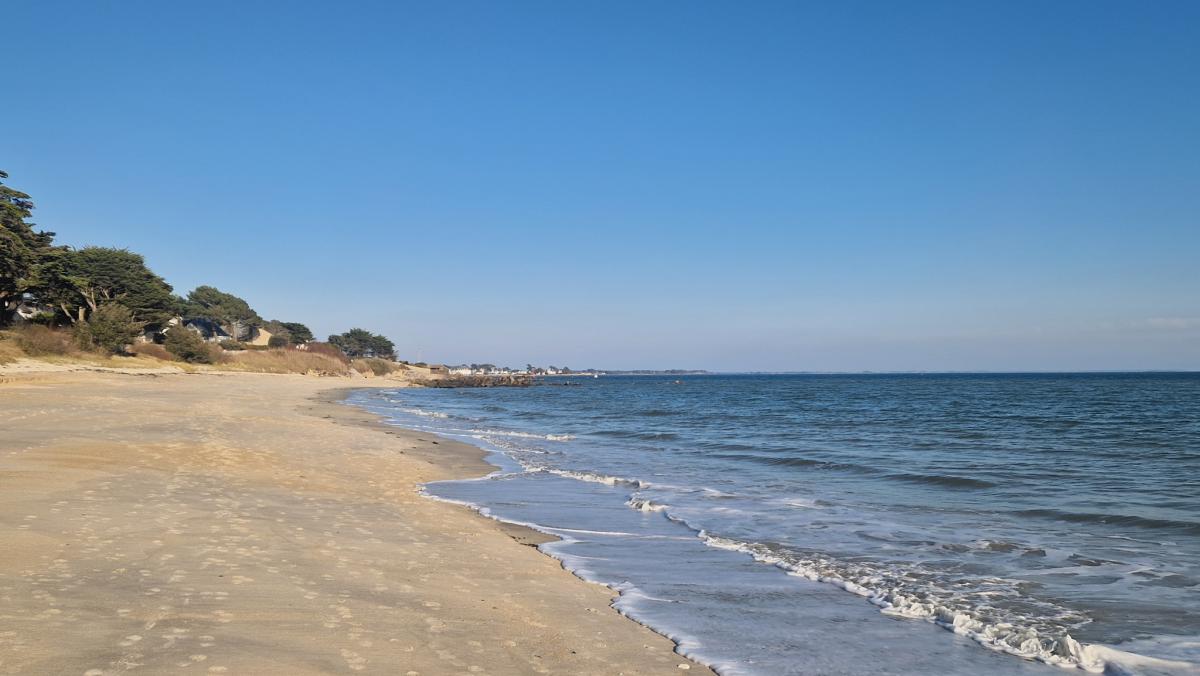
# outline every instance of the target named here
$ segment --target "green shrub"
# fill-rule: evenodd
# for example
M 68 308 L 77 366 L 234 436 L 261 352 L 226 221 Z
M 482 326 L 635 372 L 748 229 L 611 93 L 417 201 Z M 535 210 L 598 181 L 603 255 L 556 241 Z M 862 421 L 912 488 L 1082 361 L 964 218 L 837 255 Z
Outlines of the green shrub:
M 78 349 L 86 351 L 91 351 L 95 349 L 95 344 L 94 339 L 90 325 L 85 321 L 80 321 L 73 325 L 70 331 L 71 338 L 74 344 Z
M 42 325 L 27 325 L 15 331 L 16 343 L 25 354 L 32 357 L 54 355 L 67 355 L 73 351 L 72 338 L 67 332 L 54 330 Z
M 216 349 L 207 343 L 196 333 L 184 327 L 177 326 L 167 331 L 165 340 L 163 345 L 166 350 L 186 362 L 208 364 L 216 362 Z
M 243 342 L 228 339 L 220 341 L 219 345 L 222 349 L 232 351 L 238 351 L 245 350 L 246 346 Z
M 268 339 L 267 348 L 285 348 L 290 344 L 288 339 L 281 335 L 273 335 Z
M 143 334 L 144 323 L 137 320 L 129 309 L 119 304 L 111 303 L 100 307 L 92 313 L 88 320 L 77 325 L 76 341 L 82 346 L 87 345 L 110 354 L 123 354 L 127 346 Z

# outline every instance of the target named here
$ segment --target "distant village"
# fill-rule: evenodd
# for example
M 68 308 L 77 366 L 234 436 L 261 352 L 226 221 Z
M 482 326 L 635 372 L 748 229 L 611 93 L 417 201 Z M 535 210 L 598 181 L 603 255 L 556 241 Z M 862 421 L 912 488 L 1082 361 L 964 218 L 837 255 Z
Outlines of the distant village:
M 434 367 L 435 368 L 445 368 L 447 374 L 461 376 L 578 376 L 597 377 L 607 375 L 703 375 L 711 372 L 701 369 L 633 370 L 607 370 L 589 369 L 577 370 L 566 367 L 551 366 L 541 367 L 528 364 L 522 369 L 507 367 L 501 367 L 491 364 L 461 364 L 456 366 Z
M 448 373 L 452 375 L 469 376 L 545 376 L 568 375 L 580 375 L 595 376 L 604 375 L 606 373 L 595 369 L 575 370 L 565 367 L 550 366 L 540 367 L 528 364 L 522 369 L 516 369 L 509 367 L 500 367 L 493 364 L 461 364 L 454 366 L 447 366 Z

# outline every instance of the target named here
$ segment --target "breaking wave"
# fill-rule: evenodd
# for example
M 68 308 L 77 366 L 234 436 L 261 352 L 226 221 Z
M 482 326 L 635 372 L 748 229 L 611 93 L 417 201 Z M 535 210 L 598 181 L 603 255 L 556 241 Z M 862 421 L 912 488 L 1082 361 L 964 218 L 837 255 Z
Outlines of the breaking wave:
M 964 603 L 957 593 L 932 589 L 912 590 L 911 571 L 893 571 L 859 563 L 841 562 L 825 556 L 799 553 L 768 544 L 745 542 L 713 535 L 701 530 L 698 535 L 708 546 L 745 553 L 763 563 L 774 565 L 793 575 L 840 588 L 863 597 L 889 615 L 927 621 L 977 642 L 987 648 L 1061 667 L 1076 667 L 1094 673 L 1126 674 L 1129 667 L 1190 671 L 1195 665 L 1189 662 L 1153 658 L 1099 644 L 1084 644 L 1071 637 L 1062 627 L 1081 626 L 1088 620 L 1050 602 L 1026 599 L 1026 606 L 1040 610 L 1038 618 L 1009 615 Z M 993 589 L 976 588 L 975 594 L 1011 593 L 1012 580 L 996 579 L 987 581 Z
M 631 496 L 625 504 L 636 510 L 644 512 L 663 512 L 670 506 L 653 502 L 649 499 Z
M 534 471 L 540 471 L 555 475 L 580 481 L 602 484 L 610 486 L 627 486 L 635 488 L 646 488 L 652 484 L 635 479 L 577 471 L 549 468 L 535 468 Z
M 417 408 L 400 408 L 399 411 L 409 414 L 424 417 L 444 419 L 449 417 L 448 414 L 434 411 L 428 411 Z
M 491 429 L 473 429 L 468 432 L 476 436 L 520 438 L 525 439 L 535 439 L 551 441 L 568 441 L 576 438 L 572 435 L 566 434 L 539 434 L 524 432 L 507 430 Z

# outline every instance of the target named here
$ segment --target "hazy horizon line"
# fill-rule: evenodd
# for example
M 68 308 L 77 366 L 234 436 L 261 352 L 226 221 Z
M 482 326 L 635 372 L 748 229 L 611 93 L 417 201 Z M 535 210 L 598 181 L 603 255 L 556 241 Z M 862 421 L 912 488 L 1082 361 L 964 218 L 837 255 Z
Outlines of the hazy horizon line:
M 1101 369 L 1079 370 L 1038 370 L 1034 369 L 1022 370 L 863 370 L 859 371 L 841 370 L 734 370 L 689 369 L 639 369 L 635 368 L 617 369 L 592 368 L 559 375 L 566 376 L 583 374 L 589 371 L 618 373 L 639 371 L 660 373 L 664 375 L 1019 375 L 1032 374 L 1036 375 L 1107 374 L 1200 374 L 1200 369 Z M 692 371 L 693 373 L 682 373 L 672 374 L 667 371 Z

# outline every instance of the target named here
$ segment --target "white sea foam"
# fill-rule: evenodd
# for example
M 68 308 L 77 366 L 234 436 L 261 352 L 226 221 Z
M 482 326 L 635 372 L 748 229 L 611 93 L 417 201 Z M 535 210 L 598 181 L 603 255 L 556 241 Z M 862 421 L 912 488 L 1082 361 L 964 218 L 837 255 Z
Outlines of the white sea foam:
M 525 527 L 549 535 L 554 535 L 564 540 L 572 540 L 569 536 L 564 535 L 560 536 L 547 528 L 535 523 L 499 517 L 491 509 L 473 502 L 439 496 L 429 492 L 427 484 L 421 484 L 418 490 L 418 495 L 440 502 L 468 507 L 483 516 L 499 522 Z M 486 479 L 486 477 L 476 479 L 460 480 L 455 481 L 473 481 Z
M 1110 665 L 1118 666 L 1122 669 L 1110 668 L 1114 673 L 1120 674 L 1146 672 L 1156 672 L 1200 674 L 1200 642 L 1200 636 L 1178 636 L 1174 637 L 1159 637 L 1123 642 L 1115 646 L 1095 646 Z M 1144 657 L 1151 652 L 1160 657 L 1154 658 Z
M 979 618 L 968 609 L 955 607 L 932 593 L 908 594 L 901 592 L 902 586 L 889 584 L 889 573 L 864 566 L 850 565 L 819 556 L 799 557 L 785 556 L 760 543 L 748 543 L 712 535 L 702 530 L 698 535 L 708 546 L 746 553 L 761 562 L 777 566 L 792 575 L 838 587 L 864 597 L 887 615 L 924 620 L 971 639 L 990 649 L 1067 668 L 1079 668 L 1093 673 L 1132 674 L 1147 668 L 1172 673 L 1200 674 L 1200 670 L 1194 662 L 1154 658 L 1099 644 L 1082 644 L 1067 634 L 1055 637 L 1040 635 L 1037 629 L 1006 621 L 989 623 Z
M 669 506 L 664 504 L 654 503 L 649 499 L 637 497 L 630 497 L 625 504 L 636 510 L 644 512 L 661 512 L 666 510 Z
M 635 479 L 575 471 L 550 468 L 537 468 L 537 471 L 544 471 L 551 474 L 586 482 L 597 483 L 612 486 L 622 485 L 637 488 L 643 488 L 650 487 L 648 483 Z
M 794 498 L 789 498 L 779 499 L 779 504 L 785 505 L 791 507 L 809 509 L 823 509 L 825 506 L 821 504 L 816 500 L 803 498 Z
M 444 419 L 449 417 L 448 414 L 416 408 L 398 407 L 397 410 L 412 415 L 424 417 Z
M 590 535 L 616 536 L 633 537 L 639 537 L 636 534 L 622 531 L 611 531 L 587 529 L 568 528 L 558 527 L 545 527 L 545 531 L 552 534 L 557 534 L 561 532 L 565 532 Z M 582 559 L 587 557 L 578 557 Z
M 537 434 L 517 431 L 493 429 L 472 429 L 468 433 L 479 438 L 490 437 L 503 437 L 546 440 L 551 441 L 568 441 L 574 439 L 574 436 L 567 434 Z

